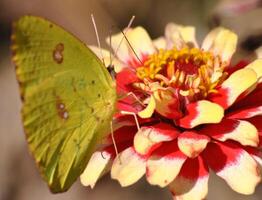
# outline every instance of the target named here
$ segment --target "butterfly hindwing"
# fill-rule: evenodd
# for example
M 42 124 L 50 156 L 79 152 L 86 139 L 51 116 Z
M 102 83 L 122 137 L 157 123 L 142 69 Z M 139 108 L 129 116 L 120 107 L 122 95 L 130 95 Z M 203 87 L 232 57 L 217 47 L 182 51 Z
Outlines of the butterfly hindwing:
M 106 69 L 99 60 L 86 46 L 73 36 L 58 26 L 42 18 L 30 16 L 26 16 L 15 22 L 12 38 L 13 59 L 16 65 L 16 71 L 17 77 L 20 87 L 21 97 L 23 101 L 22 114 L 24 127 L 29 147 L 37 163 L 44 178 L 48 183 L 53 192 L 62 192 L 68 189 L 83 171 L 94 148 L 104 135 L 110 132 L 109 125 L 115 110 L 116 94 L 114 83 Z

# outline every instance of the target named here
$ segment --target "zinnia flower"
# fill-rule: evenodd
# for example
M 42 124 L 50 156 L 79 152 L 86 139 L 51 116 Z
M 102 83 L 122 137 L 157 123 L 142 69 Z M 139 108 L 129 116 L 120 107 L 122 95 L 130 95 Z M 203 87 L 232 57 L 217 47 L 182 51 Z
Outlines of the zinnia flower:
M 128 186 L 135 183 L 144 175 L 150 184 L 169 188 L 173 195 L 174 199 L 194 200 L 203 199 L 207 196 L 209 174 L 211 170 L 224 180 L 234 191 L 244 194 L 252 194 L 256 186 L 261 180 L 261 169 L 262 161 L 261 157 L 262 135 L 262 60 L 258 59 L 250 63 L 243 61 L 232 67 L 231 58 L 236 49 L 237 43 L 237 38 L 236 34 L 224 28 L 216 28 L 207 35 L 200 47 L 197 43 L 195 37 L 195 28 L 188 26 L 182 26 L 170 23 L 166 26 L 165 36 L 152 41 L 146 31 L 140 27 L 129 29 L 126 34 L 128 41 L 123 41 L 118 50 L 118 45 L 124 35 L 120 34 L 112 36 L 112 47 L 116 54 L 118 59 L 113 61 L 117 73 L 116 77 L 117 91 L 120 97 L 117 105 L 119 110 L 134 113 L 138 116 L 139 128 L 135 124 L 134 116 L 130 115 L 116 114 L 113 125 L 116 150 L 110 135 L 108 137 L 103 147 L 94 153 L 81 177 L 82 184 L 93 187 L 99 178 L 104 174 L 111 171 L 111 177 L 119 181 L 122 186 Z M 105 63 L 109 65 L 109 52 L 103 50 Z M 95 52 L 99 52 L 98 48 L 93 48 Z

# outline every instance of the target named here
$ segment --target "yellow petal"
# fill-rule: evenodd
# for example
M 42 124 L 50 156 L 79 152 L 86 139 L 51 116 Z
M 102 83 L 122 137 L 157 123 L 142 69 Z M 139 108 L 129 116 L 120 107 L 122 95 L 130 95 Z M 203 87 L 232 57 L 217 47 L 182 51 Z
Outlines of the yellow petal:
M 166 25 L 165 34 L 167 41 L 167 49 L 171 49 L 175 47 L 178 49 L 180 49 L 186 46 L 186 43 L 183 38 L 176 24 L 172 23 L 170 23 Z
M 146 171 L 146 161 L 139 155 L 138 155 L 132 147 L 130 147 L 119 154 L 115 159 L 113 163 L 111 171 L 111 175 L 112 179 L 114 179 L 118 180 L 121 185 L 123 187 L 131 185 L 138 181 L 145 173 Z
M 178 137 L 178 146 L 181 152 L 182 152 L 187 156 L 191 158 L 194 158 L 198 156 L 206 147 L 209 141 L 210 141 L 209 137 L 192 132 L 188 131 L 187 131 L 183 133 Z
M 261 80 L 262 74 L 262 59 L 258 59 L 254 61 L 253 62 L 246 66 L 246 68 L 251 69 L 252 69 L 256 72 L 258 81 L 260 78 Z
M 166 43 L 166 39 L 164 37 L 160 37 L 158 38 L 153 40 L 153 42 L 154 46 L 158 49 L 166 49 L 167 44 Z
M 111 155 L 108 153 L 104 151 L 102 152 L 95 152 L 90 159 L 87 166 L 84 171 L 81 175 L 80 177 L 81 183 L 85 186 L 91 186 L 92 189 L 95 185 L 98 179 L 107 171 L 106 168 L 110 165 Z M 102 155 L 103 153 L 103 157 Z
M 227 90 L 228 92 L 226 101 L 228 106 L 232 105 L 239 96 L 253 86 L 257 81 L 257 76 L 256 72 L 252 69 L 244 68 L 245 69 L 241 69 L 233 73 L 228 79 L 224 81 L 221 87 L 222 88 Z
M 258 58 L 262 58 L 262 46 L 257 49 L 256 49 L 255 53 L 256 52 Z
M 111 47 L 114 51 L 119 59 L 124 62 L 126 62 L 129 58 L 130 57 L 129 52 L 129 48 L 127 43 L 124 39 L 121 43 L 122 38 L 123 40 L 123 34 L 121 33 L 120 33 L 113 35 L 111 38 Z M 110 41 L 109 36 L 106 40 L 107 44 L 110 45 Z M 127 33 L 132 29 L 130 29 L 125 33 Z
M 179 30 L 182 37 L 184 41 L 188 44 L 194 45 L 193 46 L 198 48 L 198 46 L 195 35 L 195 27 L 191 26 L 183 26 L 177 25 L 178 30 Z
M 145 29 L 141 27 L 136 27 L 127 33 L 127 38 L 132 46 L 133 50 L 130 47 L 129 48 L 130 55 L 134 57 L 135 56 L 133 51 L 134 50 L 135 52 L 141 60 L 143 57 L 143 55 L 149 55 L 155 53 L 155 48 L 151 39 L 149 35 Z
M 212 51 L 215 55 L 219 55 L 221 57 L 222 61 L 227 63 L 228 64 L 231 59 L 231 58 L 235 51 L 237 46 L 237 35 L 229 30 L 224 28 L 219 27 L 211 31 L 206 37 L 203 42 L 202 48 L 207 51 Z
M 153 96 L 151 96 L 148 104 L 146 108 L 138 113 L 138 116 L 142 118 L 149 118 L 153 115 L 156 105 L 156 104 L 155 100 Z

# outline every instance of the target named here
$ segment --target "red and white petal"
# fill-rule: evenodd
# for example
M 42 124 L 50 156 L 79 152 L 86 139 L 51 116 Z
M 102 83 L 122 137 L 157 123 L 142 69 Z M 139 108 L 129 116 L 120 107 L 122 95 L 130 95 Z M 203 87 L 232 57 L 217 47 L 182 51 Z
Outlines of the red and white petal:
M 245 147 L 245 149 L 253 158 L 258 164 L 260 168 L 261 173 L 262 171 L 262 153 L 259 149 L 251 147 Z
M 88 163 L 83 173 L 81 174 L 80 179 L 81 183 L 85 186 L 89 186 L 92 188 L 94 187 L 97 181 L 103 174 L 107 172 L 112 163 L 113 157 L 114 157 L 113 154 L 107 151 L 98 151 L 94 153 L 93 154 Z
M 134 138 L 134 147 L 136 151 L 140 154 L 144 155 L 149 153 L 153 149 L 160 143 L 166 141 L 170 141 L 174 139 L 178 136 L 179 132 L 178 130 L 171 126 L 165 123 L 158 123 L 157 125 L 151 126 L 145 126 L 140 129 L 136 134 Z
M 115 179 L 119 181 L 120 185 L 124 187 L 127 186 L 134 184 L 136 182 L 145 174 L 146 170 L 146 158 L 142 156 L 137 153 L 136 152 L 133 147 L 129 147 L 119 154 L 114 160 L 111 170 L 111 175 L 112 179 Z
M 153 42 L 154 46 L 158 49 L 166 49 L 167 45 L 167 43 L 165 37 L 160 37 L 158 38 L 153 40 Z
M 201 100 L 196 102 L 188 104 L 187 107 L 187 112 L 186 116 L 181 119 L 177 121 L 179 125 L 185 128 L 192 128 L 201 124 L 218 123 L 221 121 L 224 115 L 224 111 L 222 107 L 215 103 L 205 100 Z
M 258 80 L 261 79 L 262 75 L 262 59 L 258 59 L 254 61 L 253 62 L 246 66 L 246 68 L 252 69 L 256 72 Z
M 212 124 L 205 127 L 200 131 L 201 133 L 209 136 L 215 139 L 220 141 L 233 140 L 238 142 L 243 145 L 253 146 L 255 147 L 258 145 L 259 141 L 259 137 L 258 132 L 255 126 L 251 123 L 247 121 L 239 120 L 225 119 L 218 124 Z
M 155 109 L 158 113 L 167 118 L 172 119 L 177 119 L 181 117 L 182 117 L 182 111 L 181 113 L 180 103 L 178 98 L 171 89 L 158 89 L 158 90 L 154 92 L 153 96 L 155 100 Z
M 228 64 L 229 64 L 230 60 L 236 49 L 237 45 L 237 35 L 229 30 L 225 29 L 220 27 L 213 30 L 207 35 L 203 42 L 202 49 L 206 50 L 207 51 L 212 51 L 215 55 L 219 55 L 220 56 L 222 61 Z
M 257 87 L 256 89 L 246 96 L 240 100 L 232 107 L 232 111 L 227 114 L 227 118 L 238 119 L 244 119 L 253 117 L 258 115 L 262 115 L 262 100 L 261 102 L 262 96 L 262 92 L 261 88 Z
M 206 147 L 210 139 L 208 136 L 199 134 L 195 132 L 191 131 L 186 131 L 184 132 L 178 136 L 178 146 L 181 152 L 182 152 L 187 156 L 191 158 L 194 158 L 198 156 Z
M 211 99 L 212 101 L 217 103 L 226 109 L 227 108 L 233 104 L 240 96 L 240 95 L 244 95 L 244 93 L 248 93 L 249 91 L 248 90 L 252 88 L 253 88 L 257 81 L 257 75 L 255 71 L 251 69 L 246 68 L 237 71 L 232 74 L 229 78 L 222 83 L 221 88 L 218 89 L 218 94 L 214 95 Z
M 259 147 L 262 147 L 262 116 L 258 116 L 254 117 L 247 120 L 251 123 L 257 128 L 259 137 Z
M 198 157 L 194 159 L 188 159 L 184 164 L 180 172 L 180 173 L 174 181 L 169 185 L 169 189 L 170 189 L 173 195 L 173 199 L 176 200 L 200 200 L 204 199 L 207 195 L 208 191 L 208 183 L 209 175 L 208 168 L 206 164 L 201 157 L 200 155 L 199 157 Z
M 239 110 L 233 112 L 228 115 L 228 118 L 235 119 L 242 119 L 251 118 L 255 116 L 262 115 L 262 105 L 260 106 L 255 107 L 257 106 L 252 107 L 254 106 L 252 106 L 248 108 L 239 109 Z
M 166 143 L 153 152 L 153 155 L 148 159 L 147 164 L 147 171 L 146 173 L 148 182 L 153 185 L 157 185 L 161 187 L 164 187 L 171 183 L 179 173 L 182 166 L 186 159 L 186 157 L 183 153 L 179 151 L 177 144 L 177 141 L 172 141 Z
M 209 167 L 216 172 L 216 174 L 224 179 L 232 189 L 239 193 L 248 195 L 253 193 L 257 184 L 261 181 L 261 176 L 259 167 L 256 161 L 243 149 L 238 145 L 231 142 L 226 142 L 222 143 L 209 143 L 206 149 L 203 153 L 205 161 L 207 161 Z

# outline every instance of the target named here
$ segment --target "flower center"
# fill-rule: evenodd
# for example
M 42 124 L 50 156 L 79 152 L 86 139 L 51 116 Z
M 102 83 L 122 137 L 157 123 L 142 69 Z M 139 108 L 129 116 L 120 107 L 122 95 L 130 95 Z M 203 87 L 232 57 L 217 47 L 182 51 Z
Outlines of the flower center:
M 190 48 L 186 47 L 180 50 L 174 48 L 170 50 L 166 50 L 160 49 L 158 53 L 149 56 L 147 60 L 143 64 L 143 66 L 138 67 L 136 73 L 139 79 L 143 81 L 145 84 L 152 83 L 159 83 L 160 86 L 165 88 L 167 87 L 171 87 L 178 90 L 181 95 L 185 97 L 192 98 L 197 96 L 197 98 L 205 98 L 208 94 L 216 92 L 216 88 L 225 78 L 227 74 L 223 71 L 226 65 L 222 63 L 219 56 L 214 56 L 211 52 L 207 52 L 197 48 Z

